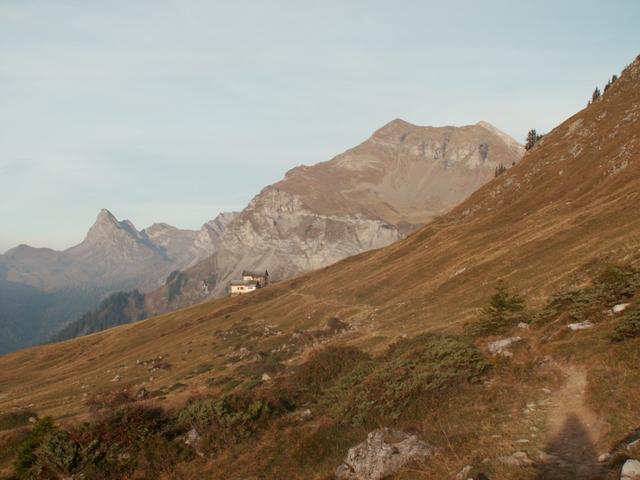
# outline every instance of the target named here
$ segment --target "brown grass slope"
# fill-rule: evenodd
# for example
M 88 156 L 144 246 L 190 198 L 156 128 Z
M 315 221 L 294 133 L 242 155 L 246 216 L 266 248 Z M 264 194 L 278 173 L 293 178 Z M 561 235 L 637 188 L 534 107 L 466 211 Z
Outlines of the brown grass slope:
M 250 296 L 223 299 L 71 341 L 29 349 L 0 357 L 0 412 L 32 404 L 39 412 L 68 417 L 86 411 L 85 396 L 120 384 L 142 385 L 161 391 L 165 403 L 171 404 L 205 389 L 202 374 L 217 376 L 233 374 L 228 357 L 244 346 L 251 352 L 276 346 L 278 336 L 257 336 L 253 344 L 240 344 L 221 332 L 242 321 L 256 329 L 271 326 L 287 335 L 298 329 L 318 329 L 334 316 L 356 327 L 340 338 L 375 351 L 405 333 L 459 328 L 488 297 L 497 279 L 504 278 L 510 286 L 536 300 L 563 287 L 582 284 L 584 268 L 598 261 L 636 263 L 640 253 L 640 58 L 628 67 L 602 98 L 553 130 L 510 171 L 486 185 L 447 215 L 442 216 L 408 238 L 386 248 L 358 255 L 316 272 L 272 286 Z M 153 371 L 136 361 L 150 359 L 162 355 L 172 368 Z M 188 386 L 167 390 L 178 381 Z

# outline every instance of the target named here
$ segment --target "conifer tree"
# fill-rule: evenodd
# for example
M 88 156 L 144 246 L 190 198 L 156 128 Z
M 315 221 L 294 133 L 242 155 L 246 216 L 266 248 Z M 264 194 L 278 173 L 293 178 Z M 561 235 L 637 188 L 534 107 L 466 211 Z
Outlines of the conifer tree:
M 530 150 L 543 136 L 542 134 L 538 134 L 535 129 L 532 129 L 528 132 L 526 140 L 525 147 L 526 150 Z

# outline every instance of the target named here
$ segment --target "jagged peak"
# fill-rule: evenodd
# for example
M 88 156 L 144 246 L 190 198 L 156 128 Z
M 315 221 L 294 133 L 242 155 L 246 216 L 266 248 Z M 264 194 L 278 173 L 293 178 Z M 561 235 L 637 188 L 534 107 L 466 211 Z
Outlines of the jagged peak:
M 99 212 L 96 218 L 96 223 L 100 222 L 104 222 L 106 221 L 114 223 L 119 223 L 115 216 L 107 209 L 106 208 L 102 208 Z

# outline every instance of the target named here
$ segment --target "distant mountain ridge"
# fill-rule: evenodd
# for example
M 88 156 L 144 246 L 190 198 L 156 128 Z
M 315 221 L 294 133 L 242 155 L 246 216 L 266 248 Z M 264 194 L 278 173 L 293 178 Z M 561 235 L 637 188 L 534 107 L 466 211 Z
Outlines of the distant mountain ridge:
M 111 293 L 135 288 L 152 289 L 162 284 L 170 272 L 187 267 L 212 254 L 215 250 L 226 224 L 234 218 L 235 213 L 225 213 L 206 223 L 197 231 L 179 229 L 166 224 L 155 224 L 141 232 L 128 220 L 119 221 L 108 209 L 102 209 L 81 243 L 63 251 L 21 245 L 0 256 L 0 295 L 0 320 L 0 327 L 4 333 L 0 346 L 0 353 L 46 340 L 62 326 L 96 306 L 103 297 Z

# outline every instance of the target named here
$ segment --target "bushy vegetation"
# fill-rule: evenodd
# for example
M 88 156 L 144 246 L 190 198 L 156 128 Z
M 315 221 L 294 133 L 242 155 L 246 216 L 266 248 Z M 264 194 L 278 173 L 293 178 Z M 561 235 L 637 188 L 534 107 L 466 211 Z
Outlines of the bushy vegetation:
M 611 335 L 611 339 L 615 341 L 622 341 L 631 338 L 640 337 L 640 309 L 635 309 L 623 317 L 620 322 Z
M 321 401 L 336 419 L 356 425 L 376 421 L 392 421 L 399 418 L 404 414 L 412 415 L 414 406 L 426 403 L 457 385 L 475 381 L 487 371 L 488 366 L 481 354 L 468 339 L 459 336 L 426 334 L 392 344 L 384 356 L 375 359 L 362 361 L 349 373 L 338 378 L 334 385 L 323 394 Z
M 206 452 L 212 454 L 218 453 L 222 450 L 238 444 L 243 440 L 249 438 L 271 420 L 290 410 L 292 406 L 285 401 L 273 401 L 269 399 L 252 397 L 248 395 L 238 395 L 234 394 L 221 399 L 207 397 L 190 401 L 175 417 L 175 423 L 178 428 L 183 431 L 194 428 L 203 436 L 199 446 Z
M 603 317 L 600 314 L 603 308 L 609 309 L 614 305 L 629 299 L 640 289 L 640 270 L 630 266 L 607 265 L 596 275 L 591 285 L 578 289 L 572 289 L 553 295 L 547 304 L 536 316 L 536 322 L 543 323 L 555 318 L 561 313 L 567 312 L 570 320 L 578 322 L 588 320 L 596 322 Z
M 134 406 L 119 409 L 100 418 L 66 429 L 59 427 L 48 417 L 39 420 L 18 448 L 15 463 L 15 474 L 20 479 L 44 479 L 65 478 L 74 475 L 84 478 L 98 479 L 131 478 L 137 472 L 143 478 L 158 478 L 159 474 L 168 472 L 178 462 L 193 458 L 193 452 L 181 443 L 173 441 L 179 432 L 173 428 L 168 415 L 163 410 Z
M 476 321 L 466 325 L 466 331 L 473 336 L 484 336 L 501 334 L 523 321 L 528 321 L 528 317 L 526 313 L 526 307 L 524 298 L 517 294 L 510 294 L 505 284 L 501 282 L 495 287 L 495 292 L 490 299 L 489 305 L 482 309 L 480 318 Z

